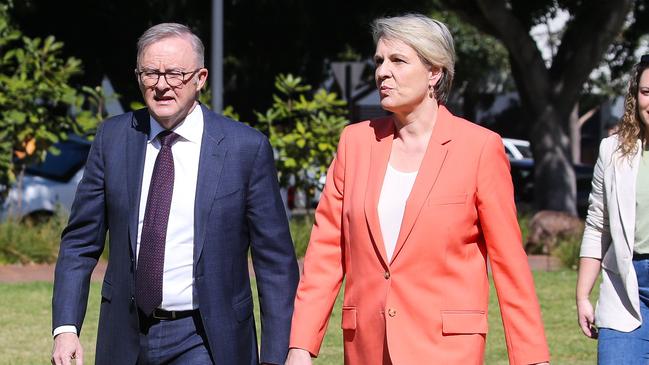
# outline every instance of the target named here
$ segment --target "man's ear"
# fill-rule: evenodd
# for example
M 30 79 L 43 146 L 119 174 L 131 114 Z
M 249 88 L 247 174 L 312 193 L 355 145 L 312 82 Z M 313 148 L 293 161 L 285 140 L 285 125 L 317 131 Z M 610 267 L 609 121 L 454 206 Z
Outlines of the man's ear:
M 209 71 L 205 68 L 201 68 L 197 73 L 196 92 L 200 91 L 204 87 L 208 77 Z

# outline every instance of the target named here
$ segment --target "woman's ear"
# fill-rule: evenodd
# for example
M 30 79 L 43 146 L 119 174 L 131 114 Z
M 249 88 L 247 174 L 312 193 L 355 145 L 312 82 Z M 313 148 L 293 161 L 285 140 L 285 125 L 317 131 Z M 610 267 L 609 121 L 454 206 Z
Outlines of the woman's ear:
M 431 66 L 429 73 L 429 85 L 433 88 L 435 87 L 441 78 L 443 74 L 442 68 L 433 66 Z
M 429 77 L 429 86 L 428 84 L 429 96 L 430 98 L 434 98 L 435 94 L 435 89 L 437 85 L 443 74 L 443 72 L 441 68 L 433 66 L 432 65 L 428 73 Z

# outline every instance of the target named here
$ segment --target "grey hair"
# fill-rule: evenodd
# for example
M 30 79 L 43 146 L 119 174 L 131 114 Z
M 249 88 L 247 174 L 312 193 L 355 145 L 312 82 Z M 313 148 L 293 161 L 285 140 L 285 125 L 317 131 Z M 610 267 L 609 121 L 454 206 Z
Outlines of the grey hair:
M 187 26 L 176 23 L 161 23 L 147 29 L 138 40 L 137 45 L 137 65 L 140 66 L 141 58 L 145 49 L 152 44 L 167 38 L 174 37 L 178 37 L 186 39 L 190 42 L 196 56 L 197 67 L 204 67 L 204 59 L 205 51 L 204 46 L 200 38 L 191 31 Z
M 414 49 L 424 64 L 435 67 L 440 68 L 442 72 L 442 76 L 434 87 L 435 96 L 439 103 L 444 104 L 448 98 L 454 76 L 455 52 L 452 35 L 444 23 L 420 14 L 407 14 L 402 16 L 381 18 L 374 20 L 372 27 L 373 38 L 376 45 L 381 38 L 401 41 Z

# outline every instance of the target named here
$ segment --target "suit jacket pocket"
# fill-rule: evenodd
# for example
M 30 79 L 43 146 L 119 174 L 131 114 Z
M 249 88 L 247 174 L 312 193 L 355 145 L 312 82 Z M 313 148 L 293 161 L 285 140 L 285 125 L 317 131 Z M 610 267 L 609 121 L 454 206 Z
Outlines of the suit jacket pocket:
M 355 330 L 357 322 L 357 316 L 356 307 L 342 307 L 342 315 L 341 328 L 344 330 Z
M 241 322 L 247 319 L 252 315 L 253 311 L 253 302 L 252 297 L 248 297 L 242 301 L 238 303 L 233 305 L 233 309 L 235 314 L 235 317 L 238 322 Z
M 428 205 L 439 205 L 458 204 L 462 204 L 466 202 L 467 196 L 466 192 L 461 194 L 457 194 L 437 196 L 430 196 L 428 200 Z
M 486 334 L 488 331 L 487 315 L 485 311 L 481 310 L 446 310 L 441 312 L 442 318 L 442 330 L 443 334 Z
M 101 293 L 102 298 L 107 301 L 111 301 L 112 297 L 112 286 L 109 282 L 105 281 L 104 281 L 102 286 Z

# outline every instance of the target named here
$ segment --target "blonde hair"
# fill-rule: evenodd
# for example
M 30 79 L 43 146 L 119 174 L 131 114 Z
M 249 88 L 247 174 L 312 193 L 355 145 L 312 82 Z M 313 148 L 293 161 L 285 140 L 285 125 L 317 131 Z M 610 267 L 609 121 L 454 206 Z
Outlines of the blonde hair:
M 435 97 L 441 104 L 445 103 L 449 95 L 454 75 L 455 53 L 453 38 L 446 25 L 441 22 L 420 14 L 407 14 L 402 16 L 381 18 L 374 20 L 372 26 L 373 38 L 376 45 L 381 38 L 399 40 L 413 48 L 424 64 L 435 67 L 440 68 L 442 72 L 442 76 L 434 87 Z
M 622 157 L 626 157 L 631 158 L 637 151 L 637 140 L 640 139 L 645 145 L 648 141 L 646 139 L 646 128 L 639 114 L 637 103 L 640 79 L 643 73 L 649 69 L 649 56 L 645 55 L 638 64 L 633 67 L 632 73 L 624 103 L 625 109 L 617 131 L 619 144 L 618 149 Z

